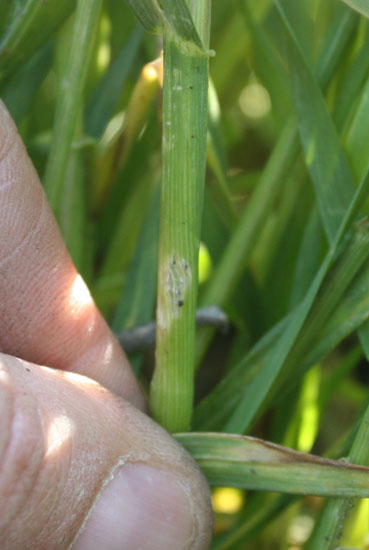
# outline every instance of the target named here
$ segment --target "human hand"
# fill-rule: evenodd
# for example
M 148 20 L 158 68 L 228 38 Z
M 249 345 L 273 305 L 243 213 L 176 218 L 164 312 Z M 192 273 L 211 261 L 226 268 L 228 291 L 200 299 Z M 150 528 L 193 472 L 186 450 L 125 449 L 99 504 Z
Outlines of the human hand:
M 189 455 L 159 426 L 144 413 L 145 402 L 125 356 L 109 328 L 99 313 L 67 252 L 37 176 L 7 111 L 0 101 L 0 352 L 0 549 L 5 550 L 136 550 L 206 549 L 210 545 L 211 509 L 207 485 Z

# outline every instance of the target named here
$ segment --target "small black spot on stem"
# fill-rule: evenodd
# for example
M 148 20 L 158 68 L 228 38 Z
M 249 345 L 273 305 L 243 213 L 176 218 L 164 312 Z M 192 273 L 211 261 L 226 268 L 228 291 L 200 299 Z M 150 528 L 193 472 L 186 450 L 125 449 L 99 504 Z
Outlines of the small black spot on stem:
M 182 307 L 184 303 L 183 300 L 178 300 L 177 305 L 179 306 L 177 307 Z

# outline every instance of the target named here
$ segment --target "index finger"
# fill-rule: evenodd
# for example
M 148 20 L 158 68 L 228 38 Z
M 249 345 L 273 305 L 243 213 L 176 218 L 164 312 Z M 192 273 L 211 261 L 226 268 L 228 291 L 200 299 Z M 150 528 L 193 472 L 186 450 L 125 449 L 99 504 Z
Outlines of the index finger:
M 0 101 L 0 326 L 0 351 L 40 364 L 55 368 L 74 371 L 88 376 L 142 408 L 144 401 L 136 379 L 120 346 L 94 303 L 84 282 L 78 273 L 67 251 L 37 175 L 15 126 L 3 103 Z

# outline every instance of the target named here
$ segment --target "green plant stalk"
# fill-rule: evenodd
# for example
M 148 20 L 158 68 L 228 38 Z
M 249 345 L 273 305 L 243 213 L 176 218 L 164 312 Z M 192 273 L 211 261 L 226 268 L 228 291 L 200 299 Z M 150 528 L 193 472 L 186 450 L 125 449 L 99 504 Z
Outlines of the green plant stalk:
M 78 0 L 68 57 L 63 69 L 62 84 L 58 89 L 56 101 L 56 109 L 51 148 L 45 173 L 44 180 L 45 189 L 52 208 L 56 213 L 58 201 L 62 188 L 72 141 L 81 104 L 84 85 L 87 74 L 89 56 L 92 48 L 96 28 L 101 10 L 102 0 Z
M 306 546 L 306 550 L 314 550 L 318 548 L 322 550 L 331 550 L 336 547 L 342 532 L 345 520 L 353 504 L 350 499 L 342 499 L 341 498 L 328 500 L 320 515 L 319 519 L 311 536 Z M 369 407 L 368 407 L 360 424 L 359 430 L 356 436 L 348 457 L 348 462 L 360 465 L 368 465 L 369 461 Z
M 163 109 L 162 174 L 161 212 L 159 246 L 157 327 L 156 366 L 151 386 L 150 399 L 151 410 L 154 418 L 170 431 L 186 431 L 190 425 L 193 403 L 194 377 L 195 318 L 198 282 L 198 254 L 205 173 L 207 125 L 208 56 L 193 49 L 187 51 L 170 35 L 164 37 L 164 86 Z M 205 18 L 209 26 L 209 2 L 201 2 L 202 13 L 193 13 L 197 27 L 203 30 Z

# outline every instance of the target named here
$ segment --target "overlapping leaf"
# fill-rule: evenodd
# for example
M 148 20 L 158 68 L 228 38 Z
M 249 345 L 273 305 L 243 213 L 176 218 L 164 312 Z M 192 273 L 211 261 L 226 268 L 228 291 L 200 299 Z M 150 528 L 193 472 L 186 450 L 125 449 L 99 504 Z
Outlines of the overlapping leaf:
M 171 0 L 163 0 L 160 2 L 157 0 L 128 0 L 137 17 L 143 26 L 147 31 L 160 34 L 164 33 L 168 33 L 184 47 L 193 48 L 199 52 L 203 51 L 203 46 L 200 38 L 193 21 L 191 13 L 185 0 L 179 0 L 175 2 Z
M 369 17 L 369 1 L 367 0 L 343 0 L 345 3 L 354 9 L 367 17 Z

